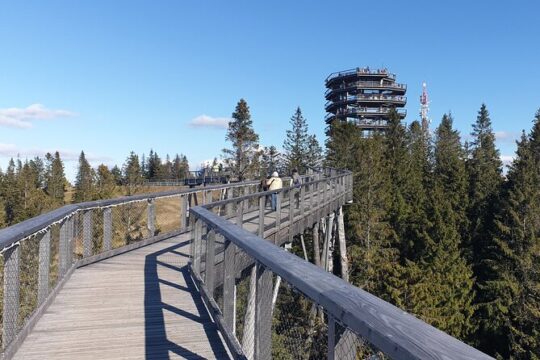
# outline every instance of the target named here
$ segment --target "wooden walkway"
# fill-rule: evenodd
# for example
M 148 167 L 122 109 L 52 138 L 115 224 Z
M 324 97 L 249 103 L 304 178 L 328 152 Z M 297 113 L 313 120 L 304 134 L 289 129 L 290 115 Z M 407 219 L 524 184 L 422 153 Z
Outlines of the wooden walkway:
M 189 234 L 183 234 L 76 270 L 15 355 L 14 359 L 206 359 L 230 359 L 216 326 L 209 315 L 190 277 L 187 267 L 189 252 Z
M 189 232 L 181 235 L 76 269 L 51 305 L 37 323 L 13 358 L 19 360 L 60 359 L 229 359 L 230 355 L 216 326 L 212 320 L 190 276 L 187 266 L 190 252 Z M 267 206 L 264 219 L 266 238 L 276 236 L 276 213 Z M 243 228 L 257 234 L 259 210 L 251 210 L 243 215 Z M 281 214 L 283 220 L 281 229 L 286 231 L 289 224 L 289 209 L 283 207 Z M 295 219 L 300 218 L 299 210 L 295 210 Z M 283 205 L 288 207 L 288 199 L 284 199 Z M 222 250 L 218 244 L 216 248 L 217 254 Z

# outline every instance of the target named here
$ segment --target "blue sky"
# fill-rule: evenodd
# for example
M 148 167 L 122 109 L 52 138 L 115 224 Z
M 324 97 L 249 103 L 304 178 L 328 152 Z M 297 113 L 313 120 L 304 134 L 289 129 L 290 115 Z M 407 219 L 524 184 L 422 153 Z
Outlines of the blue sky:
M 514 153 L 514 140 L 523 128 L 529 131 L 535 111 L 540 107 L 540 28 L 538 24 L 539 3 L 535 1 L 514 1 L 510 4 L 494 1 L 286 1 L 51 1 L 0 1 L 0 166 L 4 169 L 10 156 L 32 157 L 45 151 L 60 150 L 66 161 L 66 173 L 73 180 L 79 150 L 85 150 L 93 164 L 122 164 L 129 152 L 146 153 L 152 148 L 161 155 L 185 153 L 194 169 L 201 161 L 218 156 L 225 145 L 225 128 L 207 126 L 193 127 L 190 122 L 203 114 L 212 119 L 229 117 L 239 99 L 244 97 L 250 106 L 255 129 L 259 133 L 262 145 L 281 146 L 292 114 L 297 106 L 301 107 L 311 130 L 324 143 L 324 80 L 329 73 L 359 66 L 386 67 L 408 86 L 407 123 L 417 118 L 422 81 L 427 82 L 431 100 L 432 127 L 436 126 L 444 112 L 452 111 L 456 126 L 464 136 L 468 134 L 482 101 L 488 105 L 502 155 L 507 159 Z

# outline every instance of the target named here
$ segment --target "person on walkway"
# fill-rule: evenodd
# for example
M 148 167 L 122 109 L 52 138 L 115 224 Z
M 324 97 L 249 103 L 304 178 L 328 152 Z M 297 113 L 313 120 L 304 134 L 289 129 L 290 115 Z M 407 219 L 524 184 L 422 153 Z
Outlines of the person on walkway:
M 282 180 L 279 176 L 279 175 L 275 170 L 272 174 L 271 178 L 267 180 L 267 184 L 268 188 L 269 191 L 273 191 L 281 189 L 283 185 L 282 184 Z M 275 211 L 277 206 L 277 192 L 273 192 L 271 195 L 272 210 Z
M 292 183 L 291 187 L 294 187 L 294 191 L 295 207 L 297 210 L 300 206 L 300 189 L 302 181 L 302 180 L 297 169 L 293 169 L 292 174 Z

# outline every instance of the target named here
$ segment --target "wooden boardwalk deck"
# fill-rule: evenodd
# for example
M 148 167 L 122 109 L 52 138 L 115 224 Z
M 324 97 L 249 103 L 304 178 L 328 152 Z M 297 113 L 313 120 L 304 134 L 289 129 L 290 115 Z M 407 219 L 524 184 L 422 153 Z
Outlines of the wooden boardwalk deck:
M 190 251 L 189 232 L 181 235 L 85 266 L 77 269 L 35 326 L 13 358 L 19 360 L 54 359 L 229 359 L 230 355 L 191 278 L 187 266 Z M 264 213 L 265 237 L 275 237 L 276 213 L 267 207 Z M 251 210 L 243 215 L 243 228 L 257 234 L 259 210 Z M 289 224 L 289 209 L 284 207 L 281 211 L 282 222 L 281 229 L 285 231 Z M 300 218 L 299 210 L 295 210 L 295 219 Z M 288 199 L 284 199 L 283 206 L 288 206 Z M 218 243 L 215 251 L 223 250 Z
M 77 269 L 15 355 L 15 359 L 228 359 L 229 356 L 216 327 L 209 315 L 191 279 L 186 266 L 189 254 L 188 233 Z

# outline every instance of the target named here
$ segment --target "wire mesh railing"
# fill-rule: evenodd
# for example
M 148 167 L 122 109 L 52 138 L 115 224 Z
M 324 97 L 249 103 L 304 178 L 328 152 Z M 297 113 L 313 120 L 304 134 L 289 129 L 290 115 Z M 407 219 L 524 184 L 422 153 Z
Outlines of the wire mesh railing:
M 206 304 L 221 331 L 234 359 L 379 359 L 390 358 L 405 359 L 444 358 L 467 359 L 488 359 L 486 355 L 425 323 L 384 301 L 352 285 L 276 245 L 292 241 L 293 236 L 346 203 L 352 197 L 352 174 L 333 171 L 322 179 L 316 175 L 298 187 L 288 187 L 277 191 L 258 193 L 190 209 L 194 219 L 192 238 L 190 270 Z M 277 197 L 276 207 L 269 206 L 266 198 L 273 195 Z
M 4 229 L 0 230 L 0 301 L 2 305 L 0 313 L 1 328 L 0 339 L 3 358 L 8 358 L 14 353 L 76 267 L 80 266 L 187 231 L 190 226 L 189 209 L 195 206 L 256 192 L 260 182 L 253 181 L 196 188 L 187 190 L 177 190 L 69 205 Z

